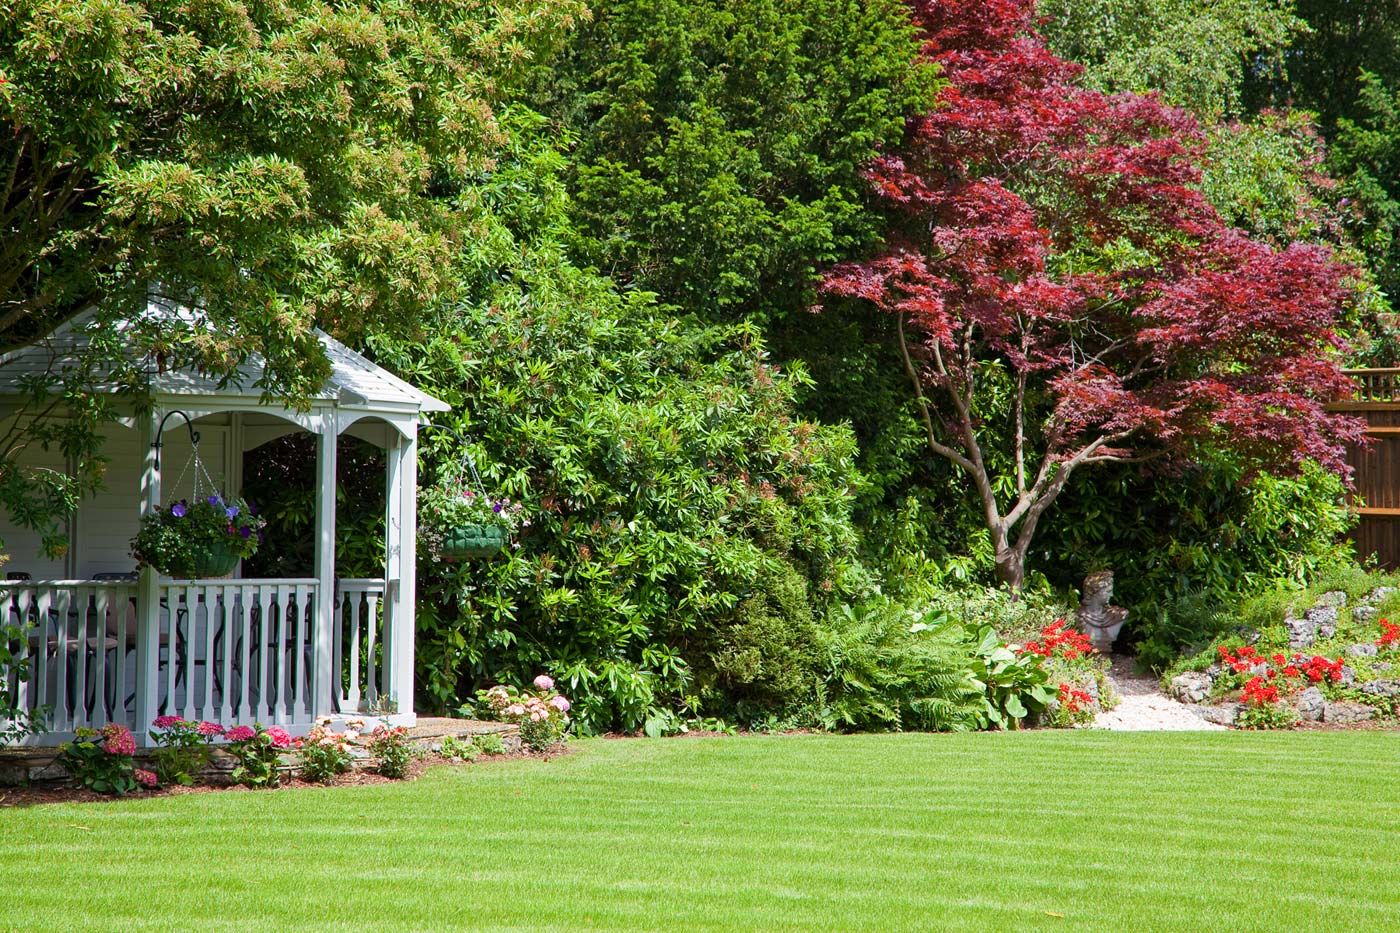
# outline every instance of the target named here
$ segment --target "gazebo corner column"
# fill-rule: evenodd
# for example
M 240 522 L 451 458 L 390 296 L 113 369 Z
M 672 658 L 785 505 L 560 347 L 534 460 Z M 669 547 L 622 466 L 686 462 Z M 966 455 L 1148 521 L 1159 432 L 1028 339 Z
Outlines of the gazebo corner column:
M 137 596 L 137 624 L 135 660 L 134 734 L 139 744 L 146 746 L 153 744 L 148 727 L 159 714 L 160 614 L 159 578 L 155 569 L 148 565 L 140 568 Z M 154 408 L 143 417 L 141 435 L 144 447 L 144 462 L 141 483 L 140 513 L 143 517 L 158 508 L 161 498 L 161 475 L 157 432 L 161 411 Z M 175 641 L 173 636 L 168 645 L 168 663 L 175 664 Z
M 413 706 L 415 614 L 417 455 L 416 424 L 409 426 L 409 436 L 397 436 L 386 455 L 386 492 L 385 553 L 386 585 L 384 606 L 386 659 L 385 696 L 396 712 L 394 722 L 411 726 L 416 719 Z
M 317 477 L 316 528 L 314 573 L 318 581 L 314 649 L 315 660 L 311 714 L 313 718 L 333 714 L 335 697 L 339 688 L 339 672 L 333 669 L 333 641 L 339 634 L 335 631 L 336 575 L 336 513 L 338 425 L 335 412 L 331 409 L 322 416 L 316 443 L 316 473 Z

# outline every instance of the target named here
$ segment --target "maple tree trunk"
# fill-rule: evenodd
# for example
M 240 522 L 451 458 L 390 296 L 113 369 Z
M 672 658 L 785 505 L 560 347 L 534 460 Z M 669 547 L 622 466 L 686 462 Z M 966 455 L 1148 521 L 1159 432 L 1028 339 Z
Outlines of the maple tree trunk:
M 1009 588 L 1013 598 L 1017 598 L 1024 586 L 1025 578 L 1025 548 L 1021 546 L 1010 546 L 1003 542 L 997 545 L 995 557 L 995 571 L 997 578 Z

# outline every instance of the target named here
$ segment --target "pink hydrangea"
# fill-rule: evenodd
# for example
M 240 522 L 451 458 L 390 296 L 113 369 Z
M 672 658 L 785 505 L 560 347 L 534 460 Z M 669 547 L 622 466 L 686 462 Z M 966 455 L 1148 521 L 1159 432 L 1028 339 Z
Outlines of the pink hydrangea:
M 104 726 L 101 732 L 103 739 L 102 748 L 109 755 L 129 756 L 134 754 L 136 749 L 135 741 L 131 731 L 122 725 L 113 723 Z
M 224 737 L 230 742 L 241 742 L 250 740 L 256 737 L 256 731 L 250 726 L 242 725 L 230 729 L 225 732 Z
M 277 748 L 286 748 L 291 747 L 294 743 L 292 736 L 284 729 L 276 725 L 265 730 L 270 739 L 273 746 Z
M 172 715 L 162 715 L 153 720 L 152 727 L 161 730 L 167 730 L 177 726 L 183 725 L 184 721 L 181 717 Z
M 225 733 L 224 727 L 217 723 L 209 721 L 202 721 L 195 727 L 199 735 L 210 738 L 219 736 Z
M 568 712 L 571 707 L 570 701 L 561 695 L 557 695 L 550 699 L 549 704 L 557 710 L 562 713 Z
M 506 715 L 515 716 L 521 716 L 525 714 L 526 710 L 524 706 L 518 703 L 508 706 L 504 711 Z
M 554 680 L 547 675 L 541 674 L 534 679 L 533 683 L 536 688 L 540 690 L 551 690 L 554 686 Z
M 146 769 L 134 769 L 134 778 L 138 783 L 147 788 L 155 788 L 158 784 L 158 779 L 155 773 Z

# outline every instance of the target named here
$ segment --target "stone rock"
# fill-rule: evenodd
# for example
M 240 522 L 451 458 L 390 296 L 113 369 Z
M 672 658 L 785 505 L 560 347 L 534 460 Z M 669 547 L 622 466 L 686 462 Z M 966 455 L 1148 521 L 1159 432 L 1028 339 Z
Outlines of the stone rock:
M 1284 621 L 1284 625 L 1288 632 L 1290 648 L 1304 648 L 1309 647 L 1316 641 L 1318 626 L 1316 622 L 1306 617 L 1300 619 L 1289 614 Z
M 1224 669 L 1223 665 L 1216 663 L 1211 665 L 1205 670 L 1205 674 L 1213 680 L 1217 678 L 1223 673 Z
M 1344 665 L 1340 673 L 1341 677 L 1339 683 L 1343 685 L 1350 685 L 1356 683 L 1356 675 L 1354 670 Z
M 1396 592 L 1396 588 L 1389 586 L 1381 586 L 1372 590 L 1362 601 L 1363 604 L 1374 606 L 1384 601 Z
M 1228 703 L 1217 706 L 1197 706 L 1191 707 L 1192 712 L 1204 720 L 1215 724 L 1229 726 L 1233 725 L 1242 706 L 1240 703 Z
M 1339 615 L 1337 608 L 1333 606 L 1321 605 L 1308 610 L 1304 615 L 1304 619 L 1314 624 L 1317 638 L 1329 638 L 1335 634 Z
M 1318 722 L 1323 719 L 1325 704 L 1325 699 L 1319 688 L 1311 687 L 1299 693 L 1294 702 L 1295 707 L 1302 721 Z
M 1379 615 L 1379 609 L 1375 606 L 1362 603 L 1355 607 L 1352 611 L 1352 620 L 1361 624 L 1367 624 L 1375 620 Z
M 1173 678 L 1170 685 L 1170 693 L 1175 697 L 1183 702 L 1197 704 L 1202 703 L 1209 695 L 1214 680 L 1202 672 L 1187 672 Z
M 1378 653 L 1378 647 L 1372 643 L 1359 643 L 1351 645 L 1347 648 L 1347 652 L 1350 656 L 1357 657 L 1375 657 Z
M 1340 724 L 1348 724 L 1366 721 L 1373 718 L 1375 711 L 1370 707 L 1360 703 L 1344 702 L 1329 702 L 1324 705 L 1322 722 Z
M 1344 608 L 1347 604 L 1347 596 L 1345 592 L 1340 590 L 1326 592 L 1319 596 L 1314 606 L 1317 607 L 1328 607 L 1337 609 Z
M 1373 665 L 1373 670 L 1379 673 L 1383 673 L 1391 671 L 1393 666 L 1390 662 L 1379 662 Z
M 1387 697 L 1400 696 L 1400 681 L 1394 680 L 1379 680 L 1361 684 L 1359 688 L 1361 692 L 1374 696 Z

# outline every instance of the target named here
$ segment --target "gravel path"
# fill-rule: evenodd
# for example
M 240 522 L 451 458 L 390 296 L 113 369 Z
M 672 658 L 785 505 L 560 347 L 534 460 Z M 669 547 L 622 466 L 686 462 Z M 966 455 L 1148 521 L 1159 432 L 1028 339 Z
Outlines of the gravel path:
M 1121 656 L 1113 656 L 1110 678 L 1122 700 L 1114 710 L 1097 714 L 1092 727 L 1117 731 L 1173 731 L 1222 730 L 1227 727 L 1205 721 L 1193 712 L 1190 707 L 1163 694 L 1156 679 L 1135 673 L 1133 659 Z

